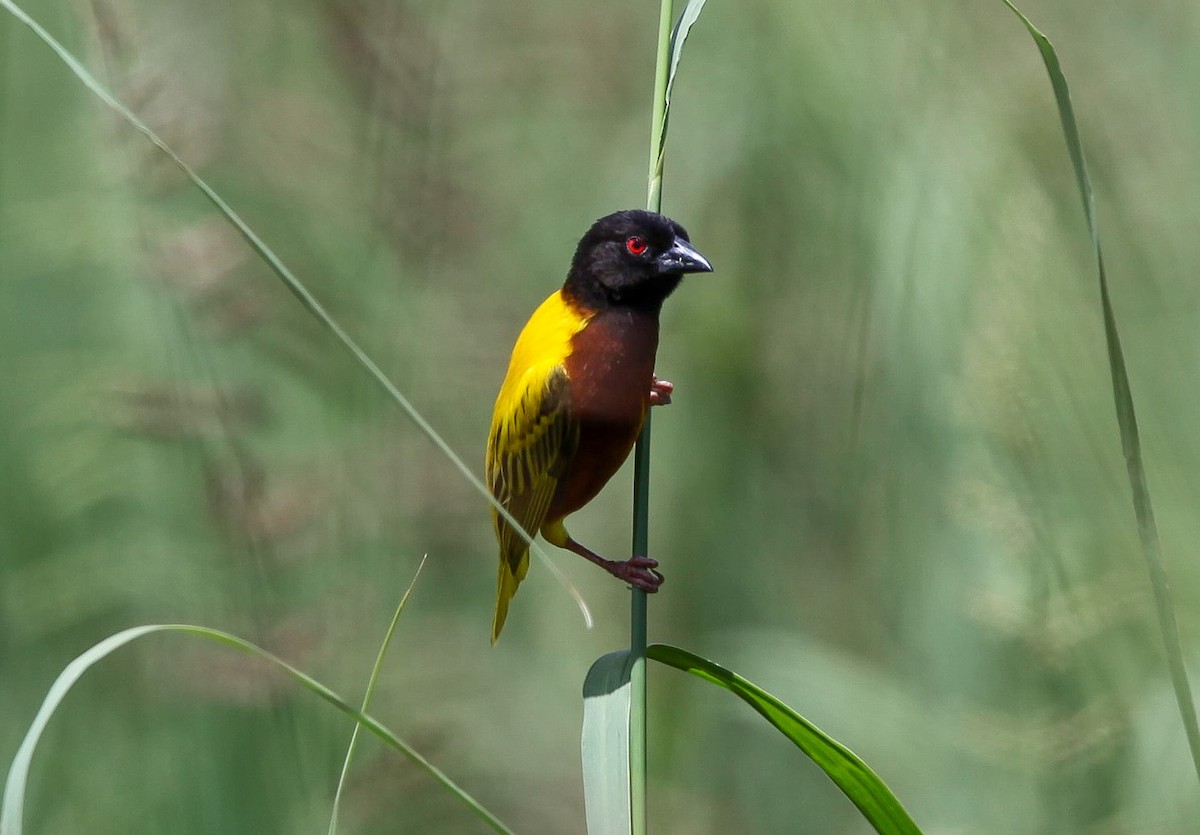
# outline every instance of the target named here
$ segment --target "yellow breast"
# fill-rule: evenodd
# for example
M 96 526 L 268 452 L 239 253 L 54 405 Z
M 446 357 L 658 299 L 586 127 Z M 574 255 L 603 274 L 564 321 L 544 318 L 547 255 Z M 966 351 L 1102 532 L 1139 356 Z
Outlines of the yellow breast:
M 506 375 L 495 404 L 494 417 L 510 416 L 516 413 L 531 385 L 546 380 L 556 367 L 563 365 L 571 350 L 571 339 L 587 325 L 594 313 L 579 310 L 564 299 L 560 290 L 544 301 L 534 312 L 517 339 Z

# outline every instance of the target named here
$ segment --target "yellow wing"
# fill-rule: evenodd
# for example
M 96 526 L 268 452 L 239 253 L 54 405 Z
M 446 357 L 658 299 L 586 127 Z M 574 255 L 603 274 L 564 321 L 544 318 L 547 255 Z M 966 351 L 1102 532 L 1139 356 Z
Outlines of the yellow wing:
M 510 413 L 495 415 L 488 446 L 487 465 L 488 482 L 494 496 L 531 535 L 536 535 L 544 520 L 559 480 L 578 442 L 578 426 L 570 419 L 568 410 L 569 384 L 565 371 L 558 365 L 548 376 L 531 375 L 523 396 Z M 493 521 L 500 548 L 497 598 L 492 641 L 497 640 L 505 620 L 509 602 L 528 570 L 529 546 L 511 524 L 493 510 Z
M 569 416 L 570 385 L 563 363 L 570 350 L 570 338 L 586 325 L 591 316 L 578 312 L 556 292 L 537 309 L 517 341 L 507 375 L 496 402 L 488 443 L 486 466 L 487 479 L 492 493 L 529 534 L 536 535 L 542 525 L 558 483 L 578 444 L 578 426 Z M 528 571 L 529 545 L 511 525 L 493 510 L 493 522 L 499 545 L 498 589 L 492 636 L 494 644 L 504 625 L 510 600 Z

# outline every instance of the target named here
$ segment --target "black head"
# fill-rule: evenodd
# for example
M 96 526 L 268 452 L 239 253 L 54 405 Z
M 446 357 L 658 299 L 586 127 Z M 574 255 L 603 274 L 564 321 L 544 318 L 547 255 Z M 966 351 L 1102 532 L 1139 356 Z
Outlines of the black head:
M 686 229 L 667 217 L 644 210 L 627 210 L 607 216 L 595 222 L 578 244 L 563 292 L 588 307 L 601 308 L 617 306 L 636 307 L 658 311 L 663 301 L 678 285 L 685 273 L 712 272 L 712 266 L 690 243 Z

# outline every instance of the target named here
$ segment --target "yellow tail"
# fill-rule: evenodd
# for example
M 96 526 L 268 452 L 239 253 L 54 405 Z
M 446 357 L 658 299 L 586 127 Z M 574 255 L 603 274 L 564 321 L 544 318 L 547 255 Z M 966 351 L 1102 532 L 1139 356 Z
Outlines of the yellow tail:
M 521 553 L 516 561 L 515 571 L 512 563 L 506 554 L 501 553 L 499 561 L 497 598 L 492 630 L 492 645 L 496 643 L 503 628 L 508 612 L 509 604 L 520 583 L 526 576 L 529 564 L 529 551 L 527 546 Z

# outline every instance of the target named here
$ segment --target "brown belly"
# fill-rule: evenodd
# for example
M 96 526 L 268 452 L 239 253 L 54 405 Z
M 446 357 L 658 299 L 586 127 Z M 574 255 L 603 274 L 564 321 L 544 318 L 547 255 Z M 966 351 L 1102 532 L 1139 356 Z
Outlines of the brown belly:
M 570 385 L 570 414 L 579 426 L 579 445 L 560 481 L 547 515 L 547 521 L 561 519 L 593 499 L 625 460 L 634 445 L 647 413 L 658 338 L 658 316 L 646 312 L 623 310 L 608 310 L 599 314 L 572 339 L 572 352 L 565 363 Z

